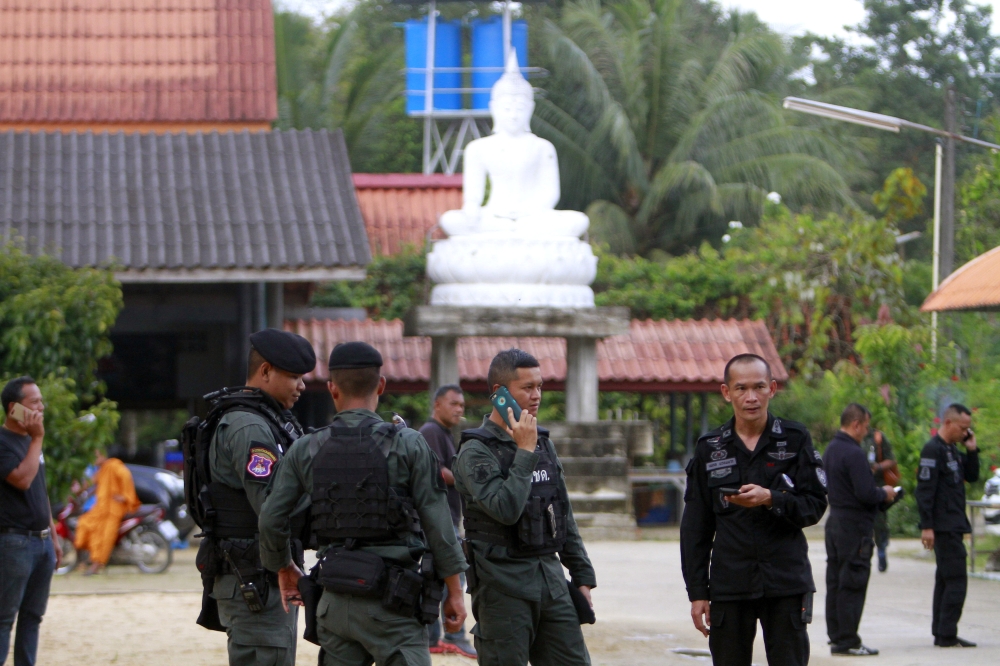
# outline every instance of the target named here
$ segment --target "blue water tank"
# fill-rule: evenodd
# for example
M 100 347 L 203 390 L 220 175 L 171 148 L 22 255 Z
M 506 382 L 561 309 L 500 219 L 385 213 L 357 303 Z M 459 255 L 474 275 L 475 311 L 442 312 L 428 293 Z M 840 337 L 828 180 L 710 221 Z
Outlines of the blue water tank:
M 474 89 L 487 89 L 472 94 L 472 109 L 488 109 L 490 94 L 488 90 L 501 77 L 504 64 L 503 25 L 501 16 L 495 16 L 484 20 L 473 20 L 471 30 L 472 65 L 473 69 L 471 84 Z M 527 23 L 523 20 L 512 21 L 511 34 L 511 45 L 516 50 L 519 67 L 528 67 L 528 32 Z M 495 71 L 477 72 L 474 68 L 501 68 Z
M 406 53 L 407 113 L 421 112 L 425 110 L 427 33 L 428 27 L 427 18 L 407 20 L 404 25 L 405 33 Z M 451 21 L 438 20 L 436 24 L 435 49 L 435 68 L 461 68 L 461 22 L 457 20 Z M 451 110 L 460 109 L 462 105 L 462 97 L 460 92 L 436 92 L 442 89 L 457 89 L 462 87 L 462 76 L 460 71 L 452 72 L 435 72 L 434 83 L 433 106 L 435 110 Z

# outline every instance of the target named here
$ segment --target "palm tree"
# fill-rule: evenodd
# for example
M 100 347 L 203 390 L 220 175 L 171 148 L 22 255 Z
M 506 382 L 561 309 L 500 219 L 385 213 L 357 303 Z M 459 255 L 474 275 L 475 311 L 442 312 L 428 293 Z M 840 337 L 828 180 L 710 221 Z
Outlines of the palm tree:
M 850 205 L 847 184 L 832 163 L 845 162 L 844 155 L 815 130 L 788 125 L 777 101 L 763 92 L 786 58 L 782 40 L 762 27 L 740 31 L 738 16 L 732 19 L 734 32 L 711 54 L 699 25 L 706 8 L 689 0 L 579 0 L 566 4 L 558 23 L 547 21 L 543 30 L 552 76 L 546 85 L 549 94 L 537 102 L 534 130 L 554 143 L 560 156 L 564 206 L 586 210 L 592 221 L 591 234 L 616 252 L 647 254 L 655 250 L 681 251 L 706 238 L 720 238 L 729 219 L 752 223 L 759 218 L 768 192 L 777 191 L 789 205 Z

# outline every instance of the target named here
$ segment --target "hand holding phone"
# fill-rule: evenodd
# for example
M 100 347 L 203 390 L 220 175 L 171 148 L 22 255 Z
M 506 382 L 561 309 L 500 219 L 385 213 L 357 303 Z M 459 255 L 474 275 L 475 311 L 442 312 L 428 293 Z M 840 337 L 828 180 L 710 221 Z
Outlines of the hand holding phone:
M 728 496 L 732 496 L 741 494 L 741 490 L 738 488 L 730 488 L 724 487 L 720 489 L 723 495 Z
M 537 420 L 528 410 L 522 410 L 506 388 L 501 386 L 490 398 L 493 405 L 502 418 L 507 427 L 508 434 L 512 437 L 518 447 L 527 451 L 534 451 L 537 443 Z
M 519 421 L 521 417 L 521 409 L 506 387 L 500 386 L 490 397 L 490 401 L 506 424 L 508 428 L 513 428 L 513 424 L 509 418 L 508 410 L 513 410 L 513 421 Z

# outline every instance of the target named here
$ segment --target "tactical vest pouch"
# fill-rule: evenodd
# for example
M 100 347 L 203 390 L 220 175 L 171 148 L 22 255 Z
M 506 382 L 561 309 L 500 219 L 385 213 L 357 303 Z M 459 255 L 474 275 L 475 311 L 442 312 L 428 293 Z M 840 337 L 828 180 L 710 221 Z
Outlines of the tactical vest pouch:
M 565 514 L 557 499 L 546 503 L 542 497 L 536 495 L 529 498 L 525 511 L 518 523 L 518 536 L 521 547 L 540 548 L 548 545 L 552 545 L 561 538 L 564 543 L 566 533 Z
M 356 551 L 339 548 L 329 549 L 319 564 L 318 582 L 328 591 L 356 596 L 377 598 L 381 595 L 387 574 L 384 561 L 377 555 L 364 551 Z
M 225 628 L 221 622 L 218 611 L 218 605 L 216 599 L 211 596 L 216 576 L 220 570 L 220 565 L 217 548 L 211 539 L 202 539 L 196 558 L 196 565 L 201 575 L 203 586 L 202 606 L 196 624 L 210 630 L 224 632 Z
M 410 617 L 414 616 L 420 602 L 423 579 L 419 573 L 398 566 L 394 566 L 389 569 L 387 582 L 382 600 L 382 606 L 386 609 Z

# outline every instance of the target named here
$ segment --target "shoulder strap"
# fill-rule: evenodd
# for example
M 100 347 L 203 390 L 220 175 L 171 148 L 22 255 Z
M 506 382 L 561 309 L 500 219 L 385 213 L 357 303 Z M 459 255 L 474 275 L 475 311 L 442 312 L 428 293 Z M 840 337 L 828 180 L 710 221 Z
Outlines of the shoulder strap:
M 461 432 L 459 447 L 467 441 L 473 439 L 486 443 L 495 438 L 491 432 L 485 428 L 480 427 L 463 431 Z
M 325 438 L 315 437 L 309 442 L 310 457 L 315 458 L 320 448 L 328 442 L 330 438 L 339 432 L 355 432 L 363 428 L 371 426 L 371 435 L 378 438 L 377 445 L 383 456 L 388 457 L 390 447 L 394 436 L 406 427 L 401 425 L 370 418 L 361 422 L 357 427 L 339 427 L 332 424 L 323 429 L 329 431 L 329 435 Z

